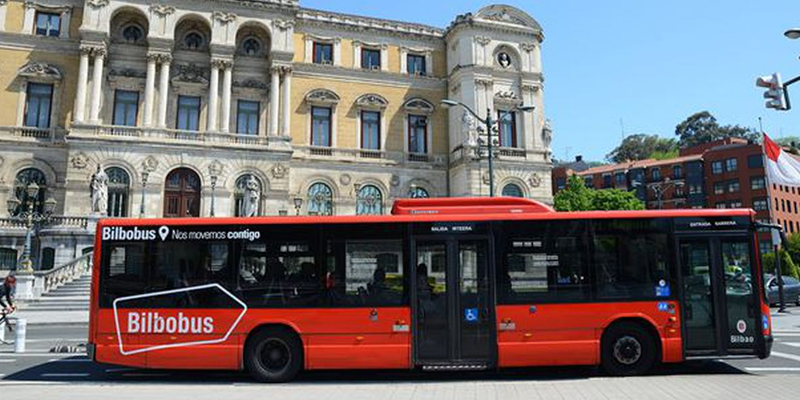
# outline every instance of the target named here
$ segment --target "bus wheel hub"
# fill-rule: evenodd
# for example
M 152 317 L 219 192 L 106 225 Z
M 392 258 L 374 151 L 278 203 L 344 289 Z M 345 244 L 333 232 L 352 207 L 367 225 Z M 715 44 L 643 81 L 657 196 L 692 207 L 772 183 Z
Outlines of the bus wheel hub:
M 628 365 L 634 364 L 640 359 L 642 350 L 640 342 L 635 338 L 631 336 L 623 336 L 617 340 L 614 346 L 614 356 L 617 361 L 623 364 Z

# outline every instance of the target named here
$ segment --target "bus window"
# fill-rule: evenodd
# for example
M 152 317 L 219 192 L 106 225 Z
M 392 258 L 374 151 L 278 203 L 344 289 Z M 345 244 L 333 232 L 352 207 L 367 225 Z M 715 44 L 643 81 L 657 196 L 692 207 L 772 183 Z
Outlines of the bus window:
M 114 300 L 121 297 L 146 293 L 146 283 L 145 243 L 113 243 L 115 244 L 104 244 L 101 274 L 103 276 L 100 293 L 100 301 L 101 307 L 111 307 Z M 143 302 L 129 302 L 128 307 L 141 306 Z
M 370 306 L 389 306 L 402 304 L 403 294 L 402 242 L 398 240 L 382 240 L 363 241 L 346 241 L 345 246 L 346 252 L 345 293 L 352 303 Z
M 316 305 L 322 290 L 322 275 L 316 263 L 313 240 L 281 239 L 281 235 L 264 235 L 268 240 L 253 243 L 244 242 L 238 275 L 239 286 L 246 303 L 253 306 L 270 306 L 275 307 L 285 306 Z
M 596 296 L 600 299 L 644 299 L 667 298 L 672 296 L 668 266 L 670 262 L 667 228 L 665 221 L 655 220 L 599 220 L 594 222 L 593 249 L 593 268 L 596 284 Z
M 203 285 L 216 283 L 226 288 L 231 288 L 232 242 L 228 241 L 200 241 L 182 242 L 159 242 L 152 245 L 153 253 L 148 281 L 149 291 L 160 291 L 195 287 Z M 212 288 L 200 290 L 188 290 L 173 294 L 152 297 L 150 306 L 156 308 L 216 308 L 233 306 L 232 299 L 219 289 Z
M 585 223 L 581 221 L 569 221 L 533 222 L 527 221 L 523 223 L 510 222 L 503 223 L 502 230 L 505 234 L 504 257 L 498 271 L 498 297 L 502 304 L 518 304 L 553 301 L 574 301 L 587 300 L 589 293 L 588 270 L 584 255 L 585 243 Z

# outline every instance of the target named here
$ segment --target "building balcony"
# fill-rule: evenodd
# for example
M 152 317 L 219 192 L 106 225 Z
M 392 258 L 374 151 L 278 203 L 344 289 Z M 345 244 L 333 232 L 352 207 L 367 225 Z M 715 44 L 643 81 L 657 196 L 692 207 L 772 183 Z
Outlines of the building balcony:
M 88 217 L 74 216 L 66 216 L 60 215 L 58 216 L 53 216 L 40 227 L 40 231 L 61 230 L 87 230 L 90 226 Z M 17 234 L 24 235 L 27 229 L 25 221 L 18 218 L 0 217 L 0 230 L 6 234 Z
M 0 139 L 12 140 L 14 141 L 40 143 L 52 143 L 62 141 L 66 132 L 62 129 L 56 127 L 52 128 L 44 128 L 21 126 L 23 127 L 11 126 L 0 126 Z
M 293 146 L 293 158 L 301 160 L 314 160 L 373 164 L 382 165 L 391 165 L 415 167 L 420 167 L 425 166 L 439 168 L 445 167 L 446 163 L 446 156 L 439 154 L 408 153 L 393 151 L 362 149 L 352 149 L 332 147 L 312 146 Z
M 262 148 L 266 149 L 274 143 L 286 144 L 287 138 L 282 137 L 270 137 L 262 135 L 248 135 L 232 133 L 226 133 L 203 131 L 191 131 L 166 128 L 152 128 L 125 126 L 103 125 L 74 125 L 68 134 L 72 138 L 102 139 L 126 141 L 179 144 L 198 146 L 225 147 L 237 147 L 245 149 Z

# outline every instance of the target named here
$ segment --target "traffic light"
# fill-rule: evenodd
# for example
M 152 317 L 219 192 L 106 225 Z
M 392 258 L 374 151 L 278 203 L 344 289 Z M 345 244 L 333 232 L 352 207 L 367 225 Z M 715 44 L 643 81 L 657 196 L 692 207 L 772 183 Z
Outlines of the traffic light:
M 780 75 L 779 73 L 775 73 L 770 76 L 763 76 L 758 78 L 756 84 L 759 87 L 767 88 L 767 90 L 764 94 L 764 98 L 768 100 L 765 105 L 768 108 L 772 108 L 778 110 L 786 110 L 787 108 L 784 95 L 784 90 Z

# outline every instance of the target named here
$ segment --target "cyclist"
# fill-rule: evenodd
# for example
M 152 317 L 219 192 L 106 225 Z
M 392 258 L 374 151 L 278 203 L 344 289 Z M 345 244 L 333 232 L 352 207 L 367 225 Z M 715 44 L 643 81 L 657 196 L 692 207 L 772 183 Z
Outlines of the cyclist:
M 4 280 L 2 286 L 0 286 L 0 310 L 4 315 L 13 313 L 16 309 L 13 299 L 15 294 L 16 286 L 16 278 L 12 275 L 8 275 Z

